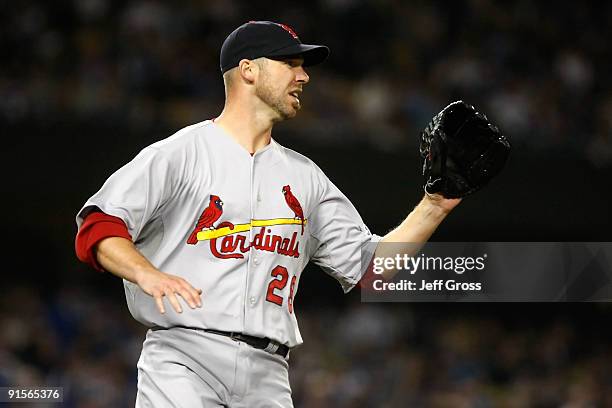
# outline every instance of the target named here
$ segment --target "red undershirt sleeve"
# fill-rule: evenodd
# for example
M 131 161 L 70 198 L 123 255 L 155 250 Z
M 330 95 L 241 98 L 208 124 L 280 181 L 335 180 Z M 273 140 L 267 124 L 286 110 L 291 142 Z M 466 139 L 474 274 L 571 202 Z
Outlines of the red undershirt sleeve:
M 104 272 L 102 266 L 97 262 L 94 250 L 96 244 L 104 238 L 115 236 L 125 238 L 131 240 L 131 236 L 128 231 L 127 227 L 123 220 L 117 217 L 109 215 L 100 211 L 95 211 L 86 216 L 77 234 L 75 241 L 75 248 L 78 259 L 99 271 Z

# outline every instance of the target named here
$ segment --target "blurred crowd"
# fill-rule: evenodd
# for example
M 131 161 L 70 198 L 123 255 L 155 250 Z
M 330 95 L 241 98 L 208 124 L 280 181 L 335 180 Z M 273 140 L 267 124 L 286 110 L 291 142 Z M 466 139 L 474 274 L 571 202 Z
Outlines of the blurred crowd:
M 530 309 L 520 305 L 512 306 L 517 316 L 503 319 L 484 308 L 473 308 L 454 313 L 461 305 L 442 305 L 435 314 L 433 304 L 368 304 L 350 302 L 342 307 L 314 308 L 298 311 L 304 345 L 292 351 L 290 357 L 290 379 L 296 408 L 345 407 L 349 408 L 370 407 L 549 407 L 580 408 L 612 406 L 612 346 L 608 340 L 607 322 L 586 322 L 568 318 L 557 312 L 549 313 L 542 324 L 534 324 L 533 316 L 523 314 Z M 60 386 L 64 388 L 64 407 L 133 407 L 136 391 L 136 365 L 146 330 L 130 317 L 124 300 L 108 293 L 97 293 L 88 288 L 72 286 L 42 300 L 40 291 L 23 288 L 13 290 L 0 299 L 0 386 Z
M 271 19 L 292 25 L 304 41 L 328 44 L 333 52 L 325 65 L 311 69 L 312 82 L 303 96 L 303 111 L 290 134 L 320 143 L 346 143 L 346 135 L 371 141 L 372 147 L 392 150 L 403 144 L 416 144 L 416 137 L 432 115 L 452 100 L 461 98 L 482 108 L 510 135 L 515 144 L 540 150 L 568 153 L 587 159 L 597 169 L 612 164 L 612 99 L 608 40 L 612 33 L 608 18 L 612 12 L 612 3 L 602 1 L 570 2 L 554 5 L 528 1 L 498 2 L 483 0 L 440 2 L 385 0 L 319 0 L 305 4 L 203 1 L 168 2 L 152 0 L 121 2 L 109 0 L 76 0 L 64 2 L 15 2 L 0 11 L 0 44 L 5 55 L 0 71 L 0 119 L 5 123 L 45 123 L 67 120 L 111 124 L 119 128 L 144 131 L 160 127 L 172 129 L 216 116 L 222 108 L 223 90 L 217 59 L 222 41 L 233 28 L 251 19 Z
M 40 295 L 40 290 L 22 287 L 13 289 L 0 301 L 0 323 L 2 327 L 0 334 L 0 387 L 63 387 L 63 407 L 121 407 L 134 406 L 135 396 L 134 390 L 137 383 L 136 364 L 144 337 L 144 329 L 133 320 L 124 305 L 111 302 L 106 296 L 93 296 L 91 291 L 81 288 L 69 288 L 58 291 L 54 296 L 43 300 Z M 20 401 L 14 406 L 25 406 Z

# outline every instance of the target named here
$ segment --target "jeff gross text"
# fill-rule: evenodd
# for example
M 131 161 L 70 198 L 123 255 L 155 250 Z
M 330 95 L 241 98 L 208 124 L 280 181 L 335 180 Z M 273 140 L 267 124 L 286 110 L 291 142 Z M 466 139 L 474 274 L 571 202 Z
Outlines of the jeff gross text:
M 425 292 L 448 291 L 482 291 L 482 282 L 459 281 L 455 279 L 433 279 L 433 275 L 437 272 L 444 272 L 462 275 L 467 272 L 484 270 L 487 254 L 476 257 L 455 257 L 427 256 L 423 254 L 416 256 L 410 256 L 406 254 L 397 254 L 391 257 L 375 257 L 372 262 L 372 272 L 377 275 L 381 275 L 387 270 L 391 270 L 397 273 L 408 272 L 412 277 L 419 271 L 428 273 L 428 279 L 405 279 L 390 281 L 378 279 L 372 281 L 372 288 L 376 291 L 410 291 Z

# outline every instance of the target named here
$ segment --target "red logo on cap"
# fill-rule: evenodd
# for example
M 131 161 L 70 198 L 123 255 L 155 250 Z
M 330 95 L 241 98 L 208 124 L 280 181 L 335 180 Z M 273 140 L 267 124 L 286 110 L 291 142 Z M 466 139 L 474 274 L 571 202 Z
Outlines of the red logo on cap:
M 287 25 L 281 23 L 277 23 L 277 25 L 278 25 L 291 34 L 294 39 L 299 40 L 298 36 L 292 28 Z

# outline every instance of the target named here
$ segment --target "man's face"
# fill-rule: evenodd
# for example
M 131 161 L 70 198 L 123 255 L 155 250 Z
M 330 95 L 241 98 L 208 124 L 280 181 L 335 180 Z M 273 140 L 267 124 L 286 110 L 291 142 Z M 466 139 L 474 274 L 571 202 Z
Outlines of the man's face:
M 297 113 L 300 108 L 300 102 L 299 98 L 304 84 L 308 82 L 309 78 L 302 66 L 304 60 L 300 57 L 290 57 L 276 60 L 266 59 L 264 63 L 260 65 L 260 71 L 255 91 L 257 96 L 278 115 L 278 120 L 293 118 Z

